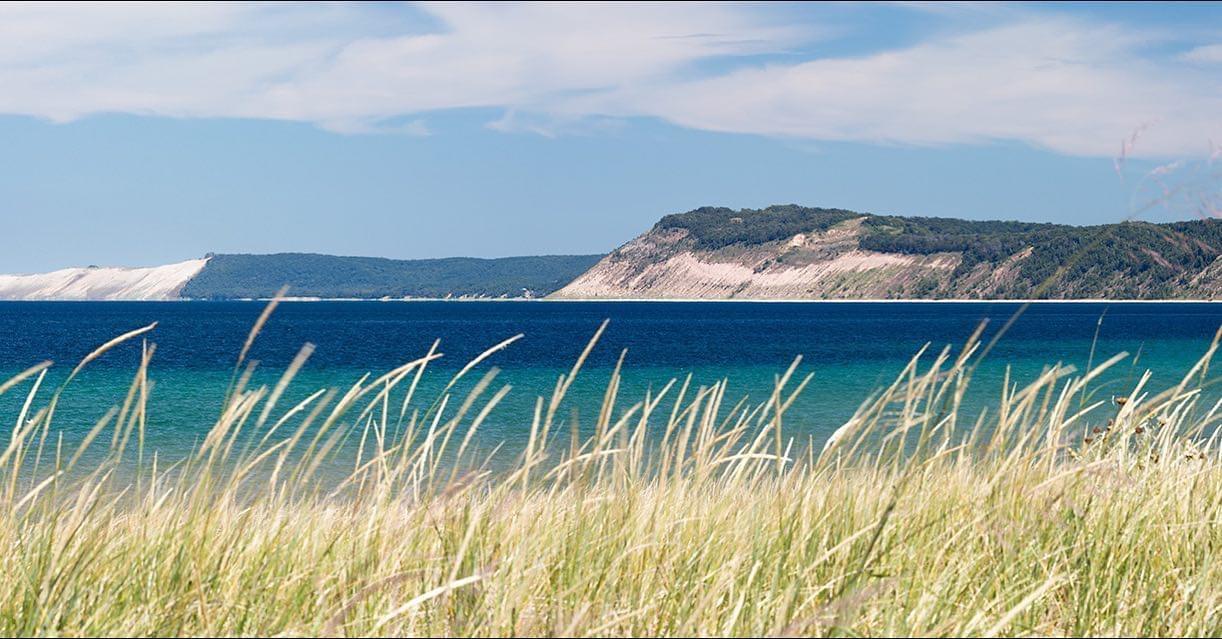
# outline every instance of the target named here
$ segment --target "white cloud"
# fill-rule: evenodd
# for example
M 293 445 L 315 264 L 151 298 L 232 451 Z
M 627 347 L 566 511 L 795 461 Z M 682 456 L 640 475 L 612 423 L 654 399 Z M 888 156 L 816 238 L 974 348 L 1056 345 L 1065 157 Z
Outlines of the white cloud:
M 1222 86 L 1217 75 L 1151 63 L 1133 54 L 1144 42 L 1116 28 L 1091 28 L 1069 21 L 1034 20 L 856 58 L 836 58 L 740 70 L 724 75 L 681 83 L 658 91 L 631 92 L 605 101 L 609 110 L 648 112 L 689 127 L 830 140 L 862 140 L 891 143 L 944 144 L 1014 139 L 1065 153 L 1089 155 L 1114 155 L 1124 137 L 1148 124 L 1137 153 L 1164 154 L 1205 151 L 1208 138 L 1222 139 Z M 597 108 L 593 103 L 576 109 Z
M 401 12 L 360 5 L 135 5 L 0 6 L 0 111 L 66 121 L 95 113 L 119 112 L 177 117 L 251 117 L 311 122 L 337 132 L 391 131 L 425 136 L 427 112 L 464 107 L 501 107 L 507 115 L 490 126 L 548 132 L 572 130 L 601 117 L 654 116 L 688 127 L 822 140 L 848 140 L 911 144 L 948 144 L 1011 139 L 1073 154 L 1112 155 L 1131 130 L 1154 121 L 1136 152 L 1171 155 L 1199 150 L 1208 138 L 1222 139 L 1222 86 L 1215 68 L 1199 64 L 1213 55 L 1208 45 L 1177 59 L 1154 62 L 1141 55 L 1146 40 L 1127 30 L 1047 17 L 1013 16 L 1004 24 L 859 57 L 771 56 L 765 65 L 750 56 L 789 53 L 831 31 L 830 26 L 783 24 L 777 14 L 742 5 L 424 5 L 434 25 L 405 18 Z
M 1191 62 L 1206 63 L 1222 63 L 1222 43 L 1197 46 L 1182 55 L 1183 59 Z
M 747 14 L 719 7 L 693 8 L 680 5 L 647 5 L 627 9 L 614 5 L 482 6 L 443 4 L 428 7 L 449 28 L 442 33 L 363 39 L 346 44 L 322 66 L 273 85 L 252 106 L 253 113 L 322 122 L 351 117 L 382 118 L 404 113 L 467 107 L 499 107 L 546 110 L 568 95 L 606 91 L 665 79 L 691 63 L 722 55 L 741 55 L 778 50 L 798 37 L 792 29 L 750 24 Z

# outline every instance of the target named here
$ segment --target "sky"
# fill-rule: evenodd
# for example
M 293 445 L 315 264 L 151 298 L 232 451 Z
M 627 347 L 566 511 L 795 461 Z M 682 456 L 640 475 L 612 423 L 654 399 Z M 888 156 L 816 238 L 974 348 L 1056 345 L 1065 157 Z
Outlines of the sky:
M 76 265 L 150 265 L 196 258 L 210 252 L 313 252 L 407 258 L 605 253 L 647 229 L 663 215 L 707 205 L 755 208 L 787 202 L 877 213 L 1092 224 L 1134 219 L 1165 221 L 1222 214 L 1222 3 L 848 3 L 827 4 L 170 4 L 0 5 L 0 272 L 34 272 Z

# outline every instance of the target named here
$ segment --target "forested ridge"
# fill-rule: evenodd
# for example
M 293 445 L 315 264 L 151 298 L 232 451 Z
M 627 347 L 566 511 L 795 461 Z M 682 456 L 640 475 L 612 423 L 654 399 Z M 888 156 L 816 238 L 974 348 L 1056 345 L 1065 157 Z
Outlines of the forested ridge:
M 861 251 L 926 256 L 951 253 L 960 260 L 945 282 L 930 285 L 930 295 L 961 290 L 967 279 L 1006 264 L 1016 271 L 1004 287 L 989 294 L 998 297 L 1065 297 L 1168 298 L 1185 296 L 1187 290 L 1216 287 L 1216 274 L 1204 273 L 1222 253 L 1222 220 L 1206 219 L 1160 224 L 1138 221 L 1089 226 L 1009 221 L 979 221 L 948 218 L 877 215 L 838 209 L 804 207 L 790 204 L 758 209 L 703 208 L 662 218 L 654 230 L 686 230 L 686 245 L 695 250 L 711 251 L 785 241 L 799 234 L 821 233 L 854 220 L 858 224 L 856 240 Z
M 367 257 L 349 257 L 302 253 L 283 253 L 267 255 L 233 254 L 211 255 L 206 267 L 186 284 L 181 295 L 192 299 L 268 298 L 287 285 L 292 296 L 331 298 L 365 298 L 524 297 L 545 295 L 564 285 L 598 261 L 599 255 L 509 257 L 489 259 L 460 257 L 435 259 L 401 260 Z

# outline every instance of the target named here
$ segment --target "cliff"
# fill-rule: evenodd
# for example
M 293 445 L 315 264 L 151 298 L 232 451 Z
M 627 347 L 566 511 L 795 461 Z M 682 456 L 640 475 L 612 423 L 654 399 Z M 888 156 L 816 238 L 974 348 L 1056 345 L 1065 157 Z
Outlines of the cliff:
M 705 208 L 666 217 L 651 229 L 603 258 L 598 264 L 553 294 L 552 298 L 765 299 L 1069 299 L 1214 299 L 1222 292 L 1222 221 L 1211 219 L 1167 224 L 1131 223 L 1081 227 L 1067 225 L 870 215 L 837 209 L 819 209 L 785 205 L 755 211 Z

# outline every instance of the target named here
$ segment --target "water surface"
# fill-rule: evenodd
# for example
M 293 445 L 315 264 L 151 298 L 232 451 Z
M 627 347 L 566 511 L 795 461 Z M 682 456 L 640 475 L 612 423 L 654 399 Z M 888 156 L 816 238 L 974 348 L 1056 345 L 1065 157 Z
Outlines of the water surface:
M 959 347 L 982 321 L 987 320 L 986 341 L 1022 306 L 1016 303 L 488 302 L 421 302 L 284 302 L 255 341 L 250 357 L 260 362 L 254 382 L 272 384 L 306 341 L 318 346 L 288 399 L 301 398 L 317 388 L 349 385 L 366 373 L 380 373 L 425 354 L 436 339 L 444 356 L 434 364 L 420 392 L 426 399 L 465 363 L 485 349 L 520 332 L 525 337 L 487 360 L 469 382 L 493 367 L 501 369 L 491 389 L 507 384 L 513 388 L 483 428 L 482 442 L 505 441 L 510 452 L 525 440 L 536 395 L 549 395 L 559 375 L 567 371 L 604 319 L 611 320 L 564 408 L 565 419 L 589 425 L 596 415 L 607 378 L 624 351 L 625 380 L 621 394 L 625 406 L 673 378 L 692 373 L 694 387 L 728 379 L 728 399 L 766 400 L 775 377 L 801 355 L 800 373 L 814 372 L 814 381 L 787 414 L 788 434 L 818 442 L 839 426 L 870 391 L 891 380 L 919 348 Z M 79 359 L 110 338 L 155 321 L 159 325 L 147 338 L 155 345 L 147 445 L 168 455 L 181 454 L 197 443 L 215 418 L 238 352 L 264 304 L 259 302 L 56 303 L 1 302 L 0 307 L 0 373 L 12 374 L 47 358 L 57 363 L 39 396 L 43 398 Z M 1222 305 L 1205 303 L 1036 303 L 1017 319 L 978 370 L 973 411 L 998 393 L 1007 366 L 1014 381 L 1032 380 L 1045 366 L 1060 362 L 1085 367 L 1098 330 L 1096 362 L 1121 351 L 1131 355 L 1106 378 L 1103 393 L 1124 393 L 1146 368 L 1153 371 L 1151 389 L 1173 384 L 1197 360 L 1222 322 Z M 54 422 L 68 442 L 79 439 L 108 408 L 121 402 L 141 356 L 138 340 L 122 345 L 90 365 L 67 393 Z M 28 382 L 0 398 L 0 420 L 14 420 L 30 386 Z

